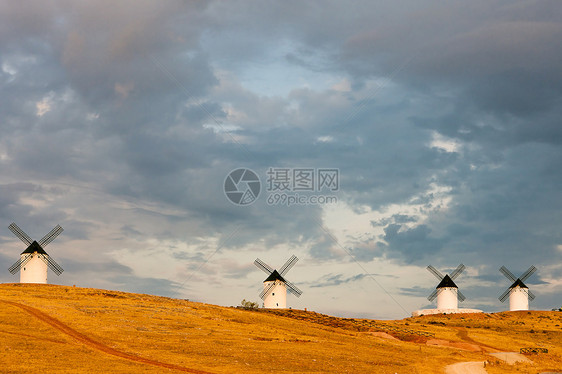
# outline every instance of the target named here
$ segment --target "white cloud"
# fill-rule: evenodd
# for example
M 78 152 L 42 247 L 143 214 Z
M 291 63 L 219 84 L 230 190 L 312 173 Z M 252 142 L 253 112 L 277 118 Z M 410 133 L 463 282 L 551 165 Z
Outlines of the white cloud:
M 53 104 L 53 95 L 51 92 L 51 94 L 45 97 L 40 101 L 36 103 L 36 116 L 41 117 L 47 113 L 50 112 Z
M 317 137 L 317 142 L 324 143 L 330 143 L 334 141 L 334 137 L 330 136 L 321 136 Z
M 440 149 L 446 152 L 455 153 L 460 151 L 460 144 L 457 140 L 446 137 L 436 131 L 432 131 L 432 140 L 429 146 Z

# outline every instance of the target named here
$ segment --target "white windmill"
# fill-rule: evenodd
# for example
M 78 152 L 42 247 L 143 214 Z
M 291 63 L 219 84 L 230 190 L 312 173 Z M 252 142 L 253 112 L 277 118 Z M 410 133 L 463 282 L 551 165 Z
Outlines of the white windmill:
M 526 280 L 537 270 L 536 267 L 532 266 L 518 278 L 513 275 L 504 265 L 498 270 L 513 283 L 498 299 L 503 303 L 509 295 L 509 311 L 525 310 L 529 310 L 529 300 L 533 300 L 535 296 L 523 282 Z
M 47 283 L 47 278 L 48 266 L 55 274 L 60 275 L 64 270 L 47 254 L 43 248 L 51 242 L 64 230 L 59 224 L 39 241 L 34 241 L 13 222 L 9 228 L 14 234 L 28 246 L 20 255 L 20 259 L 9 268 L 9 273 L 14 274 L 20 270 L 20 283 Z
M 432 266 L 430 264 L 427 268 L 430 272 L 436 276 L 440 281 L 435 290 L 428 298 L 429 301 L 433 301 L 437 296 L 437 310 L 443 310 L 458 309 L 458 301 L 465 301 L 465 296 L 458 290 L 458 286 L 453 281 L 464 271 L 465 267 L 462 263 L 449 275 L 447 274 L 444 275 Z
M 286 307 L 287 290 L 299 298 L 302 293 L 296 286 L 284 278 L 285 274 L 294 266 L 298 259 L 295 255 L 292 255 L 290 259 L 277 271 L 262 261 L 258 257 L 254 262 L 254 264 L 269 276 L 263 282 L 264 287 L 259 296 L 264 302 L 264 308 L 281 309 Z

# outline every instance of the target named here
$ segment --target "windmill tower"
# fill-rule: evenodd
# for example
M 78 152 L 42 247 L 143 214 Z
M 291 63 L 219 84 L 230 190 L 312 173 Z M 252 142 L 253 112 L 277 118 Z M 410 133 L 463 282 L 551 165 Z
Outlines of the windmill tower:
M 290 259 L 283 265 L 279 271 L 274 269 L 262 261 L 258 257 L 254 262 L 254 264 L 269 276 L 263 282 L 264 287 L 259 296 L 264 302 L 264 308 L 281 309 L 286 308 L 287 290 L 299 298 L 302 293 L 295 285 L 285 279 L 284 277 L 289 270 L 294 266 L 298 259 L 295 255 L 292 255 Z
M 457 286 L 454 281 L 462 272 L 466 267 L 461 263 L 450 275 L 446 274 L 444 275 L 432 266 L 430 264 L 427 268 L 431 273 L 435 275 L 440 282 L 437 286 L 435 291 L 428 297 L 429 302 L 437 298 L 437 310 L 458 309 L 458 301 L 463 301 L 467 298 L 459 291 Z
M 20 259 L 9 268 L 9 273 L 14 274 L 20 270 L 20 283 L 47 283 L 48 266 L 55 274 L 60 275 L 64 270 L 45 252 L 44 247 L 54 240 L 64 229 L 58 225 L 41 239 L 38 242 L 33 240 L 13 222 L 9 228 L 18 238 L 28 246 L 20 255 Z
M 529 300 L 533 300 L 535 296 L 523 282 L 526 280 L 537 270 L 536 267 L 532 266 L 517 279 L 504 265 L 498 270 L 513 283 L 498 299 L 503 303 L 509 295 L 509 311 L 525 310 L 529 310 Z

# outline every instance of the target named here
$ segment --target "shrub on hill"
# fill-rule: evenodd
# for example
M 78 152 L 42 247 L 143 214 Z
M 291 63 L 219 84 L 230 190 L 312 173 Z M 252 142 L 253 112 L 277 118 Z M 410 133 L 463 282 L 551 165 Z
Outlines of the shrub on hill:
M 248 301 L 244 299 L 241 302 L 241 304 L 242 308 L 247 309 L 257 309 L 259 306 L 260 305 L 256 302 Z

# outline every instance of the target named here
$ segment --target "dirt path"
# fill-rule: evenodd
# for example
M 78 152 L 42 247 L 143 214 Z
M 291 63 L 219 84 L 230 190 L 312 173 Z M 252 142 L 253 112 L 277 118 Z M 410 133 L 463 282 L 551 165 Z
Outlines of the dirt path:
M 487 374 L 487 372 L 484 368 L 484 362 L 463 362 L 449 365 L 445 369 L 445 374 Z
M 494 347 L 481 343 L 468 336 L 467 330 L 461 327 L 455 327 L 457 330 L 457 336 L 462 340 L 472 345 L 478 346 L 480 349 L 488 354 L 497 358 L 511 365 L 520 362 L 532 363 L 532 361 L 523 355 L 516 352 L 503 352 Z M 473 373 L 474 374 L 486 373 L 482 362 L 465 362 L 447 366 L 446 371 L 447 374 L 462 374 L 464 373 L 469 374 Z
M 81 333 L 62 322 L 46 314 L 38 309 L 20 303 L 4 300 L 0 300 L 5 303 L 22 309 L 34 317 L 58 330 L 63 333 L 92 348 L 105 353 L 131 361 L 148 365 L 197 374 L 211 374 L 211 373 L 199 370 L 182 367 L 174 364 L 165 363 L 141 357 L 112 348 L 104 344 L 94 340 L 86 335 Z
M 499 352 L 495 353 L 491 353 L 489 354 L 499 359 L 504 361 L 509 364 L 512 365 L 518 362 L 532 363 L 532 361 L 523 355 L 515 352 Z
M 463 362 L 449 365 L 445 369 L 445 374 L 487 374 L 487 372 L 484 368 L 484 362 Z
M 468 333 L 466 329 L 461 327 L 452 327 L 456 329 L 457 329 L 457 336 L 464 341 L 478 346 L 484 351 L 488 353 L 496 353 L 501 351 L 498 349 L 488 345 L 479 342 L 475 340 L 468 336 Z
M 470 343 L 462 342 L 457 342 L 441 339 L 428 339 L 425 344 L 429 346 L 435 346 L 455 348 L 461 350 L 476 352 L 480 352 L 484 350 L 478 345 Z

